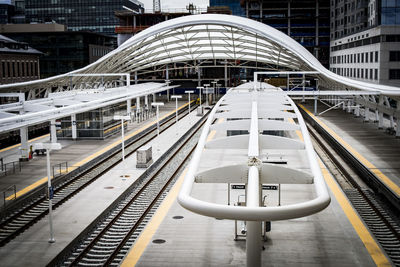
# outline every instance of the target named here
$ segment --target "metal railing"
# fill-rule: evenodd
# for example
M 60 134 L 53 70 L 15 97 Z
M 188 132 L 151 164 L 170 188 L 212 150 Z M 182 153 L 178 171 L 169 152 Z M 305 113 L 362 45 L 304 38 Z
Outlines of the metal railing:
M 9 197 L 7 194 L 7 193 L 11 191 L 12 192 L 14 193 L 10 195 L 10 198 L 12 195 L 13 197 L 13 198 L 9 200 L 15 200 L 17 196 L 16 195 L 16 185 L 11 185 L 13 186 L 10 186 L 5 190 L 2 192 L 3 198 L 3 210 L 7 209 L 6 208 L 7 202 L 7 198 L 9 198 Z
M 59 176 L 60 176 L 64 173 L 68 173 L 68 162 L 66 161 L 67 162 L 63 162 L 53 165 L 52 166 L 52 170 L 53 178 Z
M 12 161 L 14 162 L 5 163 L 5 164 L 2 162 L 0 171 L 0 175 L 4 175 L 5 176 L 10 174 L 14 174 L 17 171 L 21 171 L 22 169 L 22 167 L 21 162 L 17 161 Z

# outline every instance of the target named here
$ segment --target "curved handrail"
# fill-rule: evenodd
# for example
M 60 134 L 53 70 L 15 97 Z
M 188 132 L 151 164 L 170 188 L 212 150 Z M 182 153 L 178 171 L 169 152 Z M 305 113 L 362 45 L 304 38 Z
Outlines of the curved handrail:
M 269 221 L 284 220 L 302 217 L 310 215 L 320 211 L 327 207 L 330 202 L 330 197 L 312 145 L 311 140 L 304 121 L 298 109 L 292 100 L 288 96 L 288 99 L 294 108 L 303 136 L 306 152 L 314 179 L 314 184 L 317 197 L 311 200 L 304 202 L 276 207 L 251 207 L 231 206 L 220 204 L 212 203 L 197 199 L 190 195 L 195 181 L 195 174 L 198 169 L 202 152 L 204 148 L 210 127 L 214 119 L 214 115 L 225 97 L 224 95 L 217 103 L 211 112 L 207 120 L 201 135 L 193 157 L 190 163 L 189 168 L 178 197 L 179 204 L 191 211 L 206 216 L 222 219 L 253 221 Z

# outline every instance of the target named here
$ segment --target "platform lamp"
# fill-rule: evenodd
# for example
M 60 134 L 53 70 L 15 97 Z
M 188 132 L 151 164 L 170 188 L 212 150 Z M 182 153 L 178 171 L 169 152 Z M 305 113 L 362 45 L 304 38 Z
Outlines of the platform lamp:
M 127 115 L 114 115 L 114 120 L 121 120 L 121 136 L 122 154 L 122 159 L 124 162 L 125 158 L 124 143 L 124 120 L 128 121 L 131 120 L 131 117 Z
M 188 101 L 189 113 L 190 115 L 191 107 L 191 103 L 190 94 L 192 94 L 195 92 L 193 90 L 189 90 L 184 92 L 188 94 Z
M 199 86 L 201 87 L 196 87 L 199 91 L 200 103 L 200 107 L 202 107 L 202 103 L 201 90 L 205 88 L 203 87 Z
M 48 201 L 49 209 L 49 216 L 50 236 L 49 243 L 54 243 L 55 241 L 53 228 L 52 213 L 52 201 L 54 193 L 53 186 L 52 188 L 51 182 L 50 161 L 50 151 L 53 150 L 60 150 L 61 148 L 61 144 L 59 143 L 37 143 L 33 144 L 33 150 L 41 149 L 41 150 L 45 149 L 46 151 L 47 172 L 48 182 L 48 193 L 49 203 Z
M 208 93 L 208 89 L 210 86 L 210 84 L 204 84 L 205 88 L 206 98 L 206 106 L 209 106 Z
M 211 82 L 213 85 L 213 92 L 214 90 L 213 100 L 216 101 L 216 85 L 217 81 L 213 81 Z
M 220 87 L 223 85 L 218 83 L 216 85 L 217 87 L 218 97 L 220 93 Z
M 176 100 L 176 124 L 178 121 L 178 99 L 182 98 L 182 96 L 180 95 L 173 95 L 170 97 Z
M 159 137 L 160 132 L 159 127 L 159 106 L 164 106 L 164 103 L 162 102 L 153 102 L 151 105 L 156 107 L 156 112 L 157 128 L 157 134 Z

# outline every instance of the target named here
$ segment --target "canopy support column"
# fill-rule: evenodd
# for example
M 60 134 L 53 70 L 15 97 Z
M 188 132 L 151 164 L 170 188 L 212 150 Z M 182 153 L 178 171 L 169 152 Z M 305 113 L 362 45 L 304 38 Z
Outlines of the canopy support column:
M 29 156 L 28 141 L 28 133 L 27 128 L 29 127 L 24 127 L 20 128 L 20 133 L 21 145 L 20 149 L 21 153 L 21 159 L 24 161 L 28 160 Z
M 50 133 L 51 143 L 56 143 L 57 141 L 56 127 L 56 123 L 54 119 L 50 121 Z
M 72 135 L 72 139 L 75 140 L 77 139 L 77 131 L 76 118 L 76 114 L 72 114 L 71 117 L 71 123 Z

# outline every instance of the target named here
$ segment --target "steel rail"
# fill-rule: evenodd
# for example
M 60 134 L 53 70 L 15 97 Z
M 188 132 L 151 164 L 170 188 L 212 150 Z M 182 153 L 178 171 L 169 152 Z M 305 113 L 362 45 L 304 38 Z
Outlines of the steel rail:
M 44 195 L 40 196 L 34 201 L 5 220 L 0 223 L 0 230 L 6 231 L 7 227 L 14 222 L 20 220 L 28 213 L 37 208 L 42 211 L 16 230 L 0 240 L 0 247 L 4 246 L 11 240 L 20 234 L 48 214 L 48 208 L 44 209 L 39 208 L 41 204 L 45 203 L 47 200 L 47 196 Z M 100 161 L 93 166 L 78 175 L 55 189 L 54 194 L 55 198 L 61 192 L 74 185 L 79 179 L 85 179 L 85 176 L 100 166 L 105 164 L 109 161 L 111 161 L 121 153 L 122 147 L 121 148 Z M 52 207 L 55 209 L 60 206 L 66 201 L 93 182 L 100 177 L 106 172 L 121 162 L 121 159 L 118 159 L 99 173 L 70 192 L 65 194 L 61 194 L 61 199 L 56 202 Z M 139 147 L 149 142 L 157 136 L 155 126 L 152 126 L 144 135 L 140 135 L 132 140 L 130 143 L 126 144 L 126 148 L 139 144 L 137 143 L 145 138 L 149 138 L 138 146 L 127 153 L 128 156 L 135 152 Z M 164 131 L 173 125 L 175 121 L 175 113 L 162 122 L 162 131 Z M 186 108 L 179 111 L 181 118 L 186 115 Z

